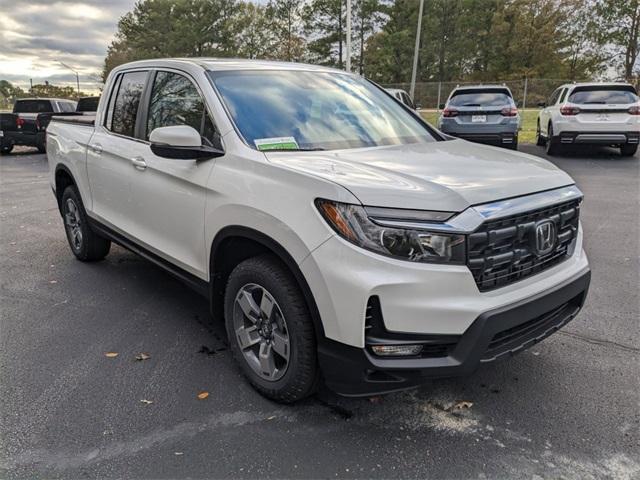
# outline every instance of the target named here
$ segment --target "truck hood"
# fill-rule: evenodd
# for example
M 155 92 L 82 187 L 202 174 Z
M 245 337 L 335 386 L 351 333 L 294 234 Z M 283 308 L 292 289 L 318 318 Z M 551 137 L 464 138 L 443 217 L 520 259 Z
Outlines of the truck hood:
M 575 183 L 568 175 L 549 162 L 531 155 L 472 143 L 461 140 L 452 140 L 432 143 L 331 151 L 303 152 L 264 152 L 269 162 L 324 178 L 341 185 L 353 193 L 364 205 L 373 206 L 460 212 L 470 206 L 566 186 Z

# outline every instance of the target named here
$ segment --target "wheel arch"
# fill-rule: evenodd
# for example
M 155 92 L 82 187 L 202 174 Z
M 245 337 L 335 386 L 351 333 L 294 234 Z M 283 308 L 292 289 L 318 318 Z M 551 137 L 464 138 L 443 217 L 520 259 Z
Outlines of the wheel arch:
M 268 253 L 275 255 L 292 274 L 302 293 L 312 318 L 316 335 L 318 339 L 324 338 L 324 329 L 318 308 L 310 288 L 300 268 L 289 252 L 278 242 L 260 231 L 244 226 L 237 225 L 235 226 L 228 226 L 219 231 L 212 242 L 209 259 L 211 312 L 214 318 L 224 318 L 224 296 L 227 280 L 234 267 L 244 260 L 261 254 Z
M 68 167 L 63 164 L 58 164 L 55 169 L 55 194 L 59 210 L 60 210 L 61 206 L 62 196 L 65 190 L 68 186 L 72 185 L 77 187 L 77 183 L 72 173 Z M 80 194 L 79 190 L 78 192 L 79 196 Z

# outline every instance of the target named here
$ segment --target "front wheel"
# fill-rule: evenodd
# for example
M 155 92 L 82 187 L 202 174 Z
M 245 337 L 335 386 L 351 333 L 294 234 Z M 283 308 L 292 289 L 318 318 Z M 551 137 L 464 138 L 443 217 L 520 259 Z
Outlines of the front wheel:
M 13 149 L 13 145 L 2 145 L 4 146 L 0 147 L 0 153 L 3 154 L 10 154 Z
M 635 145 L 629 144 L 625 144 L 620 147 L 621 155 L 626 157 L 627 156 L 631 156 L 635 155 L 638 149 L 638 145 L 636 143 Z
M 64 190 L 61 202 L 61 212 L 63 216 L 65 230 L 70 248 L 77 259 L 87 262 L 101 260 L 108 254 L 111 245 L 110 241 L 96 234 L 91 228 L 88 222 L 88 218 L 76 186 L 71 185 Z
M 295 402 L 313 393 L 317 384 L 318 374 L 315 333 L 311 317 L 303 296 L 295 280 L 287 269 L 273 255 L 263 255 L 245 260 L 234 269 L 229 278 L 225 292 L 225 321 L 230 347 L 244 374 L 255 389 L 268 398 L 285 403 Z

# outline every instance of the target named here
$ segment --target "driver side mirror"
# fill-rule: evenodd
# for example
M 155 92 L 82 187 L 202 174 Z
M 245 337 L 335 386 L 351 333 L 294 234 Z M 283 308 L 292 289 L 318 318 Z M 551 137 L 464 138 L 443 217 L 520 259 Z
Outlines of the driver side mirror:
M 538 107 L 542 108 L 546 108 L 546 103 L 547 102 L 541 101 L 537 103 Z
M 440 103 L 442 104 L 439 104 L 439 109 L 442 110 L 445 108 L 445 104 L 444 103 Z
M 419 110 L 422 109 L 422 105 L 420 103 L 416 103 L 418 104 L 415 104 L 415 110 Z
M 170 159 L 191 160 L 203 160 L 218 157 L 224 155 L 224 151 L 211 147 L 202 144 L 202 140 L 200 134 L 192 127 L 185 125 L 177 125 L 173 126 L 160 127 L 153 130 L 149 138 L 151 151 L 157 156 Z

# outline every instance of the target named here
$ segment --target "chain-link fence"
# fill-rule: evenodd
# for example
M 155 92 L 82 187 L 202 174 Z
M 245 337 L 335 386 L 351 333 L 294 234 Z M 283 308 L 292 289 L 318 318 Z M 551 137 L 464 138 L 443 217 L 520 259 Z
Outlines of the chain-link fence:
M 425 109 L 438 109 L 441 104 L 445 103 L 450 93 L 456 86 L 471 85 L 504 85 L 510 89 L 517 104 L 521 108 L 535 108 L 539 102 L 545 101 L 556 88 L 565 83 L 572 83 L 575 80 L 559 79 L 524 78 L 519 80 L 514 80 L 483 82 L 456 81 L 430 82 L 424 82 L 416 83 L 414 101 Z M 391 88 L 398 88 L 410 92 L 410 83 L 398 83 L 396 84 L 385 84 L 384 87 Z

